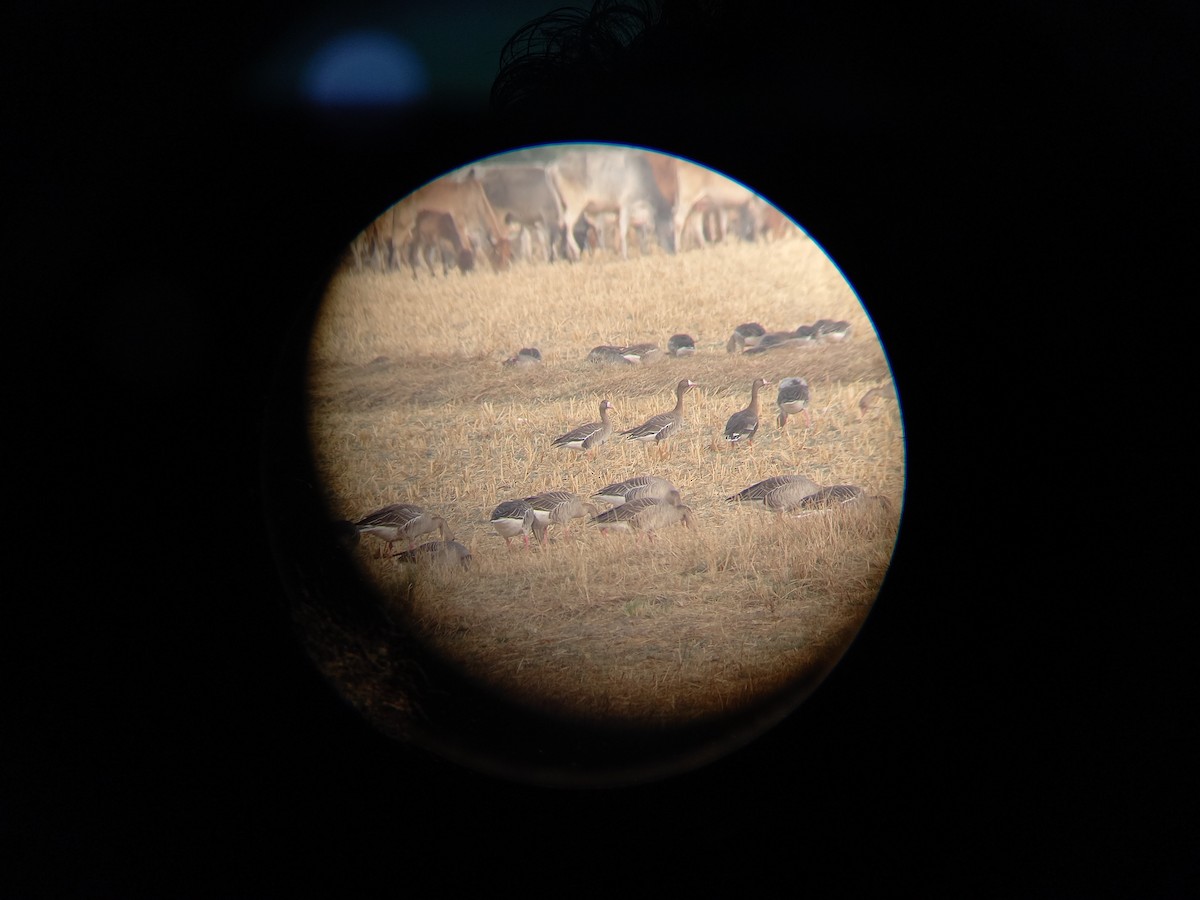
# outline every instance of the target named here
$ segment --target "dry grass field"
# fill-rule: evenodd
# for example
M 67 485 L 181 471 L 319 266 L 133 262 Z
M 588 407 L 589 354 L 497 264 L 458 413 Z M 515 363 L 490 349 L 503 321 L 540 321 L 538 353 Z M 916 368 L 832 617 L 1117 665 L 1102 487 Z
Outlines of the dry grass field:
M 719 716 L 791 683 L 815 683 L 835 663 L 860 627 L 886 575 L 898 527 L 905 472 L 903 433 L 895 402 L 884 401 L 860 416 L 857 399 L 889 375 L 886 359 L 864 310 L 836 269 L 807 237 L 799 235 L 769 243 L 731 243 L 674 255 L 591 256 L 575 264 L 519 264 L 501 274 L 485 270 L 437 277 L 344 270 L 330 284 L 310 349 L 311 436 L 332 516 L 352 520 L 393 501 L 415 502 L 442 516 L 474 556 L 469 569 L 403 564 L 383 556 L 384 543 L 366 534 L 352 552 L 387 600 L 389 617 L 404 621 L 434 652 L 521 703 L 566 717 L 606 723 L 671 725 Z M 500 501 L 556 488 L 587 496 L 607 484 L 642 472 L 672 480 L 695 513 L 696 528 L 669 528 L 652 541 L 600 530 L 577 518 L 569 536 L 552 526 L 547 547 L 509 549 L 489 525 L 490 512 Z M 891 506 L 784 517 L 723 499 L 768 475 L 802 473 L 820 484 L 851 482 L 891 499 Z M 668 456 L 616 435 L 592 457 L 549 446 L 553 437 L 597 416 L 600 400 L 610 398 L 618 431 L 672 407 L 674 385 L 686 376 L 700 385 L 687 396 L 686 427 L 668 442 Z M 726 418 L 748 404 L 751 381 L 801 375 L 811 384 L 811 427 L 794 417 L 783 431 L 775 424 L 775 387 L 764 390 L 763 424 L 753 446 L 729 448 L 721 438 Z M 849 320 L 854 330 L 848 342 L 731 356 L 724 346 L 735 324 L 758 320 L 769 330 L 790 330 L 821 318 Z M 596 344 L 665 343 L 677 331 L 696 338 L 696 356 L 620 368 L 588 363 L 585 356 Z M 544 363 L 527 369 L 500 364 L 524 345 L 540 347 Z

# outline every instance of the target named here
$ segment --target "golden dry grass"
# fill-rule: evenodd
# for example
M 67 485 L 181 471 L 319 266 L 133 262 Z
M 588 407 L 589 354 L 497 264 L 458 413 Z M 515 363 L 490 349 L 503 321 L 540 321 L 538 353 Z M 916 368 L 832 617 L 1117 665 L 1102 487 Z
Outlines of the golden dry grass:
M 656 252 L 626 260 L 601 255 L 573 264 L 527 264 L 499 274 L 485 271 L 436 277 L 344 271 L 330 285 L 310 350 L 311 434 L 332 515 L 351 520 L 390 502 L 414 501 L 447 518 L 457 538 L 473 550 L 473 567 L 465 571 L 406 566 L 378 556 L 384 544 L 366 535 L 355 551 L 364 569 L 392 600 L 388 614 L 404 619 L 439 654 L 522 702 L 565 715 L 616 722 L 684 722 L 734 709 L 796 679 L 817 677 L 836 661 L 868 612 L 891 560 L 904 484 L 903 435 L 894 402 L 880 403 L 860 417 L 857 398 L 890 374 L 870 322 L 847 284 L 815 245 L 802 236 L 767 244 L 732 243 L 673 256 Z M 509 551 L 488 520 L 500 500 L 558 488 L 587 496 L 604 485 L 642 472 L 658 473 L 676 483 L 697 517 L 697 528 L 663 531 L 654 542 L 599 531 L 577 519 L 568 538 L 555 527 L 548 547 Z M 723 499 L 763 477 L 801 473 L 821 484 L 852 482 L 892 499 L 892 506 L 791 518 L 728 503 Z M 672 407 L 674 383 L 685 376 L 701 385 L 688 395 L 685 429 L 671 440 L 667 457 L 616 436 L 593 457 L 548 446 L 555 436 L 597 416 L 600 399 L 610 398 L 618 430 Z M 812 387 L 812 428 L 794 418 L 783 432 L 775 425 L 774 389 L 764 391 L 763 422 L 753 448 L 729 449 L 720 437 L 727 417 L 748 404 L 751 381 L 760 376 L 775 382 L 790 375 L 803 375 Z M 847 319 L 855 330 L 847 343 L 731 357 L 723 347 L 735 324 L 753 319 L 776 331 L 821 319 Z M 601 343 L 665 342 L 676 331 L 696 338 L 697 356 L 617 369 L 585 362 L 588 350 Z M 500 362 L 524 345 L 540 347 L 544 364 L 530 369 L 505 368 Z

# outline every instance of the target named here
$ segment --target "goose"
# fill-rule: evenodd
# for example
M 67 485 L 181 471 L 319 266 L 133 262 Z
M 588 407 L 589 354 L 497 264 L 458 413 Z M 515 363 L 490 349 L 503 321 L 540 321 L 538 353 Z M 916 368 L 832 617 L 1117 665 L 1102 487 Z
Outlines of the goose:
M 590 521 L 600 527 L 602 533 L 606 534 L 610 530 L 647 534 L 651 540 L 656 530 L 679 523 L 690 528 L 694 525 L 694 517 L 690 507 L 681 503 L 679 491 L 672 491 L 667 497 L 660 499 L 649 497 L 641 497 L 610 509 L 593 517 Z
M 698 385 L 688 379 L 683 379 L 677 385 L 675 391 L 677 399 L 674 408 L 670 411 L 653 416 L 638 426 L 621 432 L 627 439 L 648 443 L 652 442 L 659 446 L 661 454 L 665 447 L 662 443 L 679 430 L 683 422 L 684 399 L 687 392 Z
M 432 541 L 426 542 L 413 549 L 403 551 L 393 554 L 393 558 L 400 562 L 413 562 L 428 561 L 450 565 L 458 564 L 464 569 L 469 568 L 472 556 L 468 548 L 456 540 L 447 541 Z
M 816 325 L 808 325 L 802 324 L 795 330 L 794 335 L 800 339 L 810 341 L 815 343 L 819 338 Z
M 860 415 L 864 415 L 876 398 L 896 400 L 896 394 L 894 382 L 890 380 L 881 385 L 870 389 L 859 399 L 858 403 Z
M 541 527 L 531 504 L 532 498 L 520 498 L 503 501 L 492 512 L 490 520 L 494 530 L 505 539 L 506 547 L 511 547 L 511 540 L 518 535 L 522 535 L 525 546 L 529 547 L 529 535 L 532 530 L 538 538 L 542 537 Z
M 800 500 L 796 509 L 837 509 L 841 506 L 860 506 L 870 503 L 880 504 L 885 510 L 893 507 L 888 498 L 869 494 L 857 485 L 830 485 Z
M 814 325 L 818 338 L 823 341 L 838 342 L 846 340 L 850 336 L 851 325 L 848 321 L 842 320 L 833 321 L 825 319 L 820 319 Z
M 690 356 L 695 354 L 696 350 L 694 339 L 688 334 L 684 333 L 679 333 L 671 336 L 668 341 L 668 355 L 673 357 Z
M 761 388 L 771 385 L 773 383 L 761 377 L 752 382 L 751 389 L 751 398 L 749 406 L 737 412 L 730 416 L 725 426 L 724 437 L 726 441 L 735 444 L 744 440 L 748 445 L 752 444 L 755 435 L 758 428 L 761 410 L 761 403 L 759 393 Z
M 595 503 L 585 501 L 576 494 L 568 491 L 548 491 L 526 498 L 540 527 L 539 539 L 544 544 L 546 540 L 546 533 L 550 525 L 561 524 L 564 528 L 564 536 L 569 536 L 569 524 L 572 519 L 597 515 L 599 510 Z
M 739 352 L 757 345 L 766 332 L 762 325 L 756 322 L 747 322 L 737 326 L 731 335 L 726 347 L 728 353 Z
M 654 499 L 663 499 L 677 489 L 669 480 L 651 475 L 638 475 L 620 482 L 610 484 L 593 494 L 592 498 L 618 506 L 638 498 L 647 497 Z
M 778 332 L 771 332 L 763 335 L 756 345 L 746 347 L 744 354 L 760 354 L 784 347 L 803 345 L 812 345 L 813 341 L 812 337 L 801 335 L 793 331 L 782 331 Z
M 503 365 L 513 367 L 527 367 L 539 364 L 543 361 L 539 349 L 532 347 L 521 348 L 515 356 L 504 360 Z
M 636 365 L 649 365 L 661 359 L 663 355 L 661 349 L 652 343 L 641 343 L 621 348 L 621 355 L 629 362 Z
M 726 498 L 727 502 L 747 503 L 761 506 L 765 509 L 778 512 L 788 511 L 796 507 L 804 498 L 821 490 L 819 485 L 802 475 L 784 475 L 770 477 L 756 483 L 733 495 Z
M 634 364 L 624 356 L 624 348 L 613 345 L 600 345 L 592 349 L 586 358 L 588 362 L 599 364 L 630 365 Z
M 810 397 L 809 386 L 804 378 L 797 376 L 792 376 L 780 380 L 776 401 L 779 411 L 777 422 L 780 428 L 785 427 L 790 415 L 801 413 L 805 418 L 806 424 L 811 426 L 811 419 L 807 407 Z
M 860 486 L 852 484 L 837 484 L 824 487 L 814 493 L 802 498 L 795 505 L 792 509 L 805 510 L 826 510 L 850 507 L 858 507 L 874 503 L 886 509 L 891 509 L 891 503 L 886 497 L 867 494 Z
M 604 399 L 600 404 L 600 421 L 587 423 L 580 425 L 568 432 L 553 439 L 550 445 L 554 447 L 575 449 L 581 452 L 595 449 L 607 442 L 613 431 L 608 412 L 614 408 L 608 399 Z
M 442 540 L 451 540 L 455 537 L 442 517 L 428 513 L 420 506 L 408 503 L 395 503 L 381 508 L 359 519 L 354 525 L 360 534 L 371 534 L 385 541 L 390 552 L 395 542 L 403 539 L 408 541 L 411 549 L 414 538 L 438 530 Z

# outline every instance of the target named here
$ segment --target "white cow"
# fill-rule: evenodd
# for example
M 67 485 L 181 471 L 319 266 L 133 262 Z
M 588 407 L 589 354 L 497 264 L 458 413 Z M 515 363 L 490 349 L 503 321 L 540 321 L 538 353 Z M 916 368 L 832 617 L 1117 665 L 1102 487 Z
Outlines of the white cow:
M 547 169 L 555 187 L 563 201 L 567 249 L 571 259 L 579 259 L 580 247 L 572 230 L 581 216 L 598 217 L 607 213 L 615 213 L 617 220 L 615 240 L 616 248 L 623 258 L 628 258 L 627 235 L 639 205 L 649 206 L 660 244 L 670 252 L 674 247 L 671 231 L 671 207 L 659 190 L 644 153 L 630 148 L 604 147 L 568 151 Z
M 495 164 L 477 166 L 473 169 L 498 217 L 507 224 L 519 226 L 523 245 L 527 247 L 531 235 L 535 235 L 541 245 L 546 259 L 552 261 L 561 254 L 566 246 L 566 222 L 563 202 L 545 167 L 538 165 Z

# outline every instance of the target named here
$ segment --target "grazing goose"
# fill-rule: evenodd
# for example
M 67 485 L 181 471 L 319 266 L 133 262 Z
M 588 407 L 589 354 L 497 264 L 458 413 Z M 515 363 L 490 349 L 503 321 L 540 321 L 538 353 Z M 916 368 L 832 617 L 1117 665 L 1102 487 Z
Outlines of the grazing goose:
M 819 334 L 815 325 L 800 325 L 794 332 L 795 337 L 805 341 L 809 341 L 814 343 L 819 340 Z
M 469 568 L 472 556 L 468 548 L 456 540 L 432 541 L 426 542 L 413 549 L 403 551 L 393 554 L 393 558 L 401 562 L 414 562 L 427 561 L 450 565 L 459 565 L 465 569 Z
M 757 345 L 766 333 L 762 325 L 756 322 L 739 324 L 731 335 L 726 347 L 728 353 L 740 352 Z
M 613 345 L 600 345 L 592 349 L 586 358 L 588 362 L 599 364 L 628 365 L 634 364 L 624 356 L 624 348 Z
M 649 539 L 653 539 L 654 531 L 682 522 L 685 527 L 692 527 L 694 518 L 690 507 L 681 503 L 679 491 L 672 491 L 665 499 L 642 497 L 612 508 L 592 518 L 591 522 L 599 526 L 603 534 L 613 530 L 647 534 Z
M 694 339 L 688 334 L 682 333 L 672 335 L 668 342 L 668 354 L 673 357 L 690 356 L 695 354 L 696 350 Z
M 626 480 L 608 485 L 593 494 L 592 498 L 618 506 L 638 498 L 664 499 L 673 491 L 677 492 L 677 488 L 667 479 L 651 475 L 639 475 Z
M 859 399 L 858 404 L 861 415 L 865 415 L 866 412 L 876 399 L 885 399 L 896 400 L 896 395 L 894 382 L 890 380 L 882 385 L 870 389 Z
M 359 533 L 371 534 L 387 542 L 389 551 L 393 549 L 394 541 L 407 540 L 411 548 L 416 537 L 437 530 L 443 540 L 452 540 L 454 536 L 442 517 L 430 514 L 418 505 L 406 503 L 396 503 L 384 507 L 371 513 L 354 523 Z
M 527 347 L 519 350 L 515 356 L 504 360 L 503 365 L 514 367 L 527 367 L 540 364 L 542 360 L 540 352 L 537 348 Z
M 540 528 L 539 538 L 544 545 L 546 541 L 546 533 L 550 525 L 561 524 L 564 528 L 564 536 L 569 536 L 569 524 L 572 519 L 597 515 L 599 511 L 595 503 L 583 500 L 577 494 L 566 491 L 547 491 L 527 499 L 533 511 Z
M 758 428 L 761 410 L 761 403 L 759 393 L 761 388 L 771 385 L 771 382 L 763 378 L 758 378 L 751 384 L 751 398 L 749 406 L 733 414 L 728 420 L 725 427 L 724 435 L 725 441 L 735 444 L 744 440 L 748 445 L 752 444 L 753 440 Z
M 663 355 L 662 350 L 652 343 L 641 343 L 621 348 L 621 355 L 629 362 L 636 365 L 649 365 L 661 359 Z
M 867 494 L 860 486 L 852 484 L 838 484 L 821 488 L 820 490 L 801 499 L 793 508 L 799 510 L 823 510 L 862 506 L 872 503 L 880 504 L 884 509 L 890 509 L 890 501 L 885 497 Z
M 660 455 L 665 448 L 663 442 L 682 427 L 683 420 L 684 400 L 686 392 L 698 385 L 687 379 L 683 379 L 677 385 L 675 391 L 677 399 L 675 406 L 671 411 L 655 415 L 639 425 L 619 433 L 627 436 L 627 440 L 633 440 L 649 443 L 653 442 L 660 447 Z
M 825 319 L 820 319 L 814 325 L 818 338 L 823 341 L 838 342 L 846 340 L 850 336 L 851 324 L 844 320 L 833 321 Z
M 759 505 L 766 509 L 778 512 L 784 512 L 793 509 L 806 497 L 820 491 L 820 486 L 806 477 L 799 475 L 772 476 L 756 483 L 736 494 L 726 498 L 728 502 L 746 503 Z
M 809 386 L 803 377 L 794 376 L 782 379 L 779 383 L 779 389 L 776 400 L 779 411 L 777 422 L 780 428 L 785 427 L 790 415 L 797 414 L 803 414 L 807 425 L 811 426 L 811 418 L 807 409 L 810 396 Z
M 506 547 L 511 547 L 511 540 L 518 535 L 522 535 L 525 546 L 529 548 L 529 535 L 532 530 L 540 540 L 542 536 L 541 527 L 531 503 L 532 498 L 521 498 L 503 501 L 492 512 L 490 521 L 495 531 L 506 540 Z
M 582 424 L 568 432 L 555 438 L 552 442 L 552 447 L 563 447 L 577 450 L 581 452 L 592 450 L 599 447 L 609 440 L 613 430 L 609 416 L 609 411 L 614 408 L 609 400 L 605 398 L 600 405 L 600 421 Z
M 744 354 L 760 354 L 784 347 L 812 344 L 812 338 L 803 336 L 791 331 L 765 333 L 756 345 L 746 347 Z

